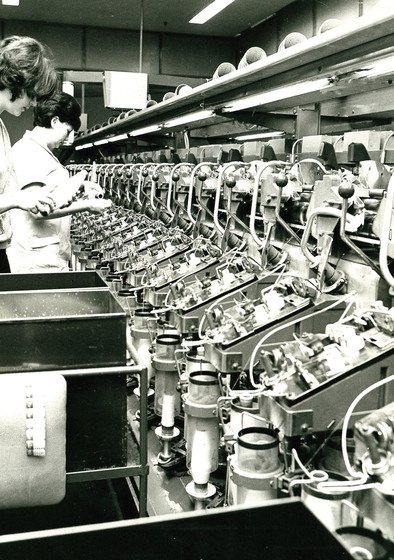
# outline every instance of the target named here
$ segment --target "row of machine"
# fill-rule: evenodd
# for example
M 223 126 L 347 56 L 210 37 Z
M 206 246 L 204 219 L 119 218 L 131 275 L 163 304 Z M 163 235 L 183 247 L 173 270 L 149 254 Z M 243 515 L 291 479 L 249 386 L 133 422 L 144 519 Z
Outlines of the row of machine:
M 236 145 L 209 145 L 196 149 L 138 155 L 129 163 L 93 163 L 68 166 L 71 175 L 85 169 L 102 187 L 114 206 L 99 218 L 85 213 L 75 216 L 72 231 L 74 270 L 98 270 L 128 315 L 127 339 L 131 361 L 146 367 L 151 404 L 150 421 L 160 448 L 155 461 L 169 478 L 183 471 L 190 477 L 185 489 L 196 509 L 260 504 L 273 499 L 301 496 L 331 531 L 337 531 L 355 558 L 386 558 L 393 552 L 394 474 L 394 392 L 392 360 L 394 346 L 393 267 L 394 248 L 393 221 L 394 181 L 390 131 L 349 132 L 340 137 L 307 137 L 290 146 L 287 140 Z M 138 397 L 140 380 L 138 374 L 128 382 Z

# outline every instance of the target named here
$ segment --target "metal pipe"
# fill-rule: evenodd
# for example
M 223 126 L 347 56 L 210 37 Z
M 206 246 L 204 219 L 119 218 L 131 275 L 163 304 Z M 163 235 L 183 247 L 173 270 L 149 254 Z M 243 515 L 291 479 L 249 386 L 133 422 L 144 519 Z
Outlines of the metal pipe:
M 346 225 L 346 217 L 349 203 L 347 198 L 343 198 L 342 210 L 341 214 L 340 227 L 340 236 L 341 240 L 345 243 L 367 263 L 380 277 L 381 271 L 371 258 L 362 251 L 348 236 L 345 231 Z
M 387 137 L 384 142 L 382 149 L 381 158 L 380 160 L 382 164 L 384 164 L 386 148 L 389 141 L 394 135 L 394 131 L 392 131 Z
M 224 228 L 220 225 L 219 218 L 219 210 L 220 202 L 221 186 L 225 172 L 231 167 L 237 168 L 243 166 L 249 166 L 249 163 L 237 162 L 227 162 L 220 167 L 216 190 L 214 209 L 214 213 L 213 215 L 215 227 L 216 227 L 218 232 L 222 234 L 224 233 Z
M 142 164 L 139 175 L 139 179 L 138 183 L 136 197 L 137 197 L 137 201 L 142 207 L 141 194 L 143 177 L 143 173 L 144 169 L 153 165 L 155 165 L 151 162 L 143 164 Z
M 152 184 L 151 188 L 150 199 L 151 206 L 155 211 L 157 206 L 156 206 L 154 202 L 156 191 L 156 183 L 157 182 L 152 179 Z M 168 167 L 170 167 L 174 164 L 166 163 L 160 163 L 158 164 L 157 164 L 153 171 L 153 174 L 156 173 L 159 168 L 167 166 Z
M 140 0 L 140 25 L 139 46 L 139 72 L 142 72 L 142 61 L 143 41 L 143 34 L 144 14 L 144 0 Z
M 212 162 L 201 162 L 195 166 L 192 172 L 191 180 L 190 182 L 188 200 L 187 209 L 187 213 L 192 223 L 195 224 L 196 220 L 193 218 L 191 208 L 192 210 L 192 199 L 193 187 L 195 178 L 197 171 L 201 169 L 203 166 L 207 166 L 212 167 L 215 165 L 217 165 Z
M 253 239 L 260 248 L 264 245 L 264 242 L 260 240 L 256 232 L 255 227 L 256 213 L 256 209 L 258 194 L 260 179 L 263 172 L 268 168 L 274 166 L 285 166 L 288 164 L 286 162 L 278 160 L 274 160 L 264 164 L 257 170 L 254 185 L 252 199 L 251 204 L 251 208 L 249 226 L 251 235 Z
M 171 204 L 172 198 L 172 194 L 173 176 L 177 170 L 183 166 L 194 167 L 195 164 L 194 164 L 187 162 L 183 162 L 176 164 L 171 171 L 170 175 L 168 191 L 167 200 L 167 209 L 172 217 L 174 214 L 172 211 Z M 175 188 L 174 190 L 174 199 L 175 197 Z

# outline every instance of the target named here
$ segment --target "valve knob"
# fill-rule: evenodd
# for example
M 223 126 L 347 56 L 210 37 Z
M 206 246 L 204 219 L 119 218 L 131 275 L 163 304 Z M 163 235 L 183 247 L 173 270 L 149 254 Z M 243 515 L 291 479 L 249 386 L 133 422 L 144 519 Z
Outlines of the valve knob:
M 283 173 L 281 173 L 276 176 L 275 181 L 276 185 L 281 188 L 285 187 L 288 183 L 288 177 Z
M 157 174 L 153 174 L 152 177 L 152 181 L 157 182 L 159 181 L 159 176 Z
M 352 184 L 348 182 L 344 182 L 339 186 L 338 191 L 339 195 L 343 198 L 347 199 L 351 198 L 354 194 L 355 190 L 353 184 Z
M 234 177 L 232 175 L 227 177 L 225 182 L 227 187 L 231 189 L 236 185 L 236 181 Z
M 180 178 L 180 175 L 178 173 L 174 173 L 172 177 L 172 179 L 174 182 L 178 182 Z
M 142 175 L 143 177 L 147 177 L 148 175 L 148 171 L 149 170 L 146 169 L 142 170 Z
M 204 182 L 207 178 L 207 177 L 206 173 L 202 172 L 199 172 L 198 175 L 198 179 L 202 182 Z

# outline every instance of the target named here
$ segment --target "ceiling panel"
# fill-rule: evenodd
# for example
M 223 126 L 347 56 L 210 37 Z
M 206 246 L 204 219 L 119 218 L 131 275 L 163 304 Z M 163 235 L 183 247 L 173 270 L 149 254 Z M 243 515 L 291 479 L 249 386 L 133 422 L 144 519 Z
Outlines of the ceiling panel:
M 0 6 L 0 19 L 8 19 L 34 21 L 120 29 L 138 30 L 143 20 L 143 31 L 191 34 L 214 36 L 232 37 L 260 23 L 285 6 L 297 0 L 236 0 L 219 14 L 203 25 L 188 24 L 189 20 L 210 3 L 211 0 L 20 0 L 20 7 Z

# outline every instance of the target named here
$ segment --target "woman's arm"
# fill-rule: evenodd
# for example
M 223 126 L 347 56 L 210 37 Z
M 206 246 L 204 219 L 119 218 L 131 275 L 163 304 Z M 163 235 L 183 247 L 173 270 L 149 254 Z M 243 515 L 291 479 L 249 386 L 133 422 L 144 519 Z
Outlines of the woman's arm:
M 0 214 L 12 209 L 17 208 L 23 210 L 32 212 L 34 214 L 41 212 L 52 212 L 55 205 L 53 198 L 45 192 L 40 189 L 28 189 L 25 191 L 16 191 L 0 195 Z

